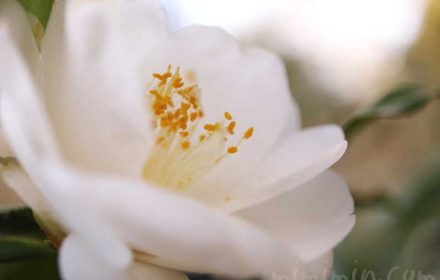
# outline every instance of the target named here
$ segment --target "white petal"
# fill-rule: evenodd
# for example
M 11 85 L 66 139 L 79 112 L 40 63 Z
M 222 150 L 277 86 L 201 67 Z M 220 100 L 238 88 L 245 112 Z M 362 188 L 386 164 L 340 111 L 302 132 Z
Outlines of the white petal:
M 54 213 L 62 209 L 64 215 L 70 216 L 68 204 L 64 209 L 55 193 L 51 188 L 59 188 L 63 183 L 61 179 L 56 185 L 49 185 L 41 184 L 46 175 L 45 162 L 60 158 L 56 143 L 36 91 L 31 78 L 21 58 L 13 46 L 10 38 L 5 30 L 0 30 L 0 38 L 3 43 L 0 47 L 0 69 L 0 87 L 2 95 L 2 114 L 1 123 L 9 143 L 19 161 L 40 191 L 44 194 L 50 209 L 49 212 Z M 98 236 L 91 234 L 86 237 L 96 241 L 97 245 L 104 244 L 116 252 L 123 251 L 128 255 L 126 248 L 121 246 L 110 232 L 104 232 Z M 99 223 L 99 219 L 94 219 L 94 223 L 84 223 L 92 227 L 106 227 Z M 113 259 L 114 263 L 126 263 L 127 256 L 125 260 Z M 85 215 L 84 220 L 95 218 L 91 216 Z M 28 196 L 23 190 L 23 199 Z M 32 185 L 27 185 L 28 189 L 32 189 Z M 17 183 L 17 193 L 20 187 Z M 110 260 L 115 256 L 109 255 Z M 26 202 L 31 203 L 31 198 Z M 62 219 L 57 220 L 62 223 Z
M 143 57 L 150 49 L 154 45 L 165 37 L 167 34 L 165 15 L 160 2 L 156 0 L 120 0 L 121 4 L 119 8 L 120 12 L 118 26 L 126 44 L 127 49 L 134 53 L 139 58 Z
M 4 28 L 0 28 L 0 60 L 0 92 L 2 97 L 1 108 L 1 121 L 3 132 L 15 155 L 28 161 L 20 162 L 26 166 L 30 166 L 30 162 L 35 163 L 42 157 L 48 158 L 57 157 L 59 155 L 51 129 L 32 76 L 28 67 L 23 58 L 16 48 L 13 40 L 8 31 Z
M 300 266 L 298 268 L 298 272 L 302 272 L 302 277 L 298 279 L 318 279 L 325 280 L 329 279 L 330 273 L 332 272 L 333 264 L 333 254 L 330 250 L 330 252 L 327 252 L 318 258 L 310 262 L 308 262 L 305 269 Z M 309 278 L 304 278 L 307 277 Z
M 183 280 L 188 279 L 184 273 L 175 271 L 144 263 L 134 262 L 129 266 L 122 269 L 113 267 L 104 261 L 89 245 L 86 240 L 75 234 L 71 234 L 63 241 L 59 256 L 60 269 L 63 279 L 68 280 L 145 280 L 149 279 L 156 280 Z
M 48 159 L 60 156 L 51 130 L 31 74 L 27 64 L 20 54 L 7 30 L 0 28 L 0 62 L 0 92 L 2 97 L 0 122 L 5 136 L 13 151 L 13 155 L 19 158 L 20 163 L 26 170 L 26 172 L 20 167 L 13 163 L 7 163 L 2 169 L 2 177 L 7 184 L 30 206 L 40 215 L 45 216 L 51 216 L 51 211 L 47 201 L 40 191 L 35 186 L 31 178 L 27 175 L 27 171 L 34 168 L 37 169 L 42 158 Z
M 9 29 L 12 38 L 27 64 L 35 75 L 38 70 L 39 60 L 39 52 L 31 28 L 27 15 L 23 8 L 18 1 L 10 0 L 2 0 L 0 3 L 0 27 Z
M 22 6 L 17 1 L 11 0 L 0 1 L 0 28 L 8 30 L 9 37 L 13 42 L 14 47 L 18 49 L 31 73 L 36 78 L 38 74 L 39 56 L 38 49 L 31 30 L 27 15 Z M 4 138 L 2 131 L 0 127 L 0 156 L 5 157 L 11 156 L 12 154 Z
M 353 200 L 345 183 L 339 176 L 332 172 L 327 171 L 308 182 L 292 190 L 264 203 L 240 211 L 235 214 L 267 230 L 279 238 L 288 241 L 300 257 L 307 261 L 313 260 L 334 248 L 348 233 L 352 228 L 355 222 Z M 289 181 L 282 183 L 288 185 Z
M 250 206 L 275 197 L 307 181 L 328 168 L 342 156 L 347 145 L 340 127 L 329 125 L 326 126 L 316 127 L 293 133 L 278 143 L 268 154 L 264 159 L 256 163 L 252 162 L 245 162 L 241 164 L 251 166 L 247 172 L 233 176 L 227 173 L 229 175 L 207 177 L 199 181 L 190 192 L 191 196 L 229 212 Z
M 175 67 L 179 66 L 182 70 L 183 76 L 189 71 L 193 72 L 196 82 L 201 90 L 201 99 L 205 114 L 204 123 L 222 121 L 225 110 L 230 112 L 237 121 L 237 138 L 241 138 L 243 131 L 252 126 L 256 128 L 252 139 L 243 143 L 239 153 L 223 161 L 217 169 L 226 170 L 231 174 L 247 168 L 243 161 L 253 162 L 261 158 L 271 147 L 283 132 L 296 130 L 299 126 L 299 115 L 297 107 L 291 97 L 284 67 L 280 59 L 271 53 L 255 49 L 242 49 L 234 38 L 218 28 L 192 26 L 171 34 L 154 49 L 147 53 L 144 62 L 144 75 L 148 76 L 155 72 L 164 72 L 169 64 Z M 239 139 L 234 139 L 233 144 Z
M 63 241 L 59 256 L 61 274 L 64 280 L 129 280 L 128 273 L 126 269 L 115 268 L 106 262 L 96 254 L 86 241 L 79 236 L 74 234 L 72 234 L 63 240 Z
M 327 280 L 332 270 L 333 260 L 333 255 L 330 251 L 318 259 L 305 265 L 299 265 L 298 263 L 292 264 L 291 270 L 287 273 L 280 272 L 280 271 L 273 270 L 270 280 L 301 280 L 306 279 Z
M 313 261 L 308 263 L 307 266 L 309 270 L 308 270 L 310 274 L 319 276 L 324 280 L 329 279 L 329 277 L 332 271 L 333 265 L 333 253 L 334 252 L 330 251 L 325 253 L 321 256 Z
M 318 259 L 312 262 L 306 264 L 292 263 L 289 271 L 285 272 L 274 270 L 271 273 L 270 277 L 263 278 L 269 280 L 302 280 L 306 279 L 325 280 L 329 279 L 330 273 L 332 272 L 333 262 L 333 256 L 332 252 L 329 252 L 324 255 Z M 225 278 L 220 275 L 217 277 L 214 275 L 213 279 L 218 280 L 226 280 L 232 278 Z
M 139 262 L 134 262 L 129 270 L 130 276 L 130 280 L 186 280 L 189 278 L 183 273 L 153 265 Z
M 63 8 L 64 1 L 55 5 L 55 14 L 49 24 L 47 37 L 43 45 L 44 81 L 43 85 L 48 111 L 61 146 L 67 159 L 75 163 L 96 171 L 114 172 L 126 175 L 139 175 L 142 165 L 147 153 L 149 124 L 144 98 L 145 81 L 140 78 L 135 59 L 137 55 L 127 46 L 122 31 L 121 15 L 117 13 L 127 10 L 112 7 L 118 2 L 103 3 L 94 1 L 68 1 Z
M 270 275 L 271 270 L 288 271 L 292 263 L 296 263 L 297 259 L 285 243 L 277 241 L 256 228 L 233 217 L 229 217 L 176 195 L 157 188 L 146 185 L 110 177 L 98 177 L 65 167 L 60 162 L 46 167 L 47 172 L 41 178 L 39 185 L 43 186 L 53 206 L 58 210 L 59 218 L 71 232 L 80 234 L 101 258 L 110 257 L 119 263 L 121 268 L 128 264 L 121 261 L 126 259 L 116 246 L 119 239 L 122 246 L 135 249 L 135 256 L 138 260 L 182 271 L 188 271 L 216 273 L 246 277 L 258 274 Z

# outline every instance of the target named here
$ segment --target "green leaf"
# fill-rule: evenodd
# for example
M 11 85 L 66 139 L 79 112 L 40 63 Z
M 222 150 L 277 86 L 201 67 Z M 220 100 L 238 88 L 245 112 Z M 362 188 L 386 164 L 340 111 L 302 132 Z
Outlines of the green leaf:
M 49 256 L 54 256 L 55 254 L 46 237 L 35 221 L 31 210 L 27 209 L 22 209 L 0 214 L 0 263 L 12 262 L 32 259 Z
M 350 136 L 356 131 L 361 129 L 373 121 L 386 118 L 398 117 L 417 111 L 434 99 L 440 97 L 438 90 L 428 90 L 417 84 L 404 84 L 394 89 L 377 102 L 368 110 L 350 119 L 344 126 L 344 131 L 348 138 Z
M 2 235 L 0 238 L 0 263 L 17 261 L 22 260 L 31 259 L 45 256 L 49 256 L 54 254 L 47 242 L 32 238 L 20 236 L 12 236 Z
M 37 279 L 50 280 L 60 280 L 61 278 L 59 275 L 56 255 L 55 256 L 47 257 L 35 259 L 30 260 L 21 262 L 12 262 L 8 263 L 0 264 L 0 280 L 33 280 Z
M 24 8 L 27 12 L 36 16 L 41 23 L 45 29 L 47 25 L 54 0 L 17 0 Z
M 11 279 L 18 280 L 44 279 L 45 280 L 60 280 L 58 269 L 56 252 L 50 245 L 45 235 L 35 221 L 32 211 L 29 209 L 18 210 L 0 213 L 0 280 L 7 280 Z

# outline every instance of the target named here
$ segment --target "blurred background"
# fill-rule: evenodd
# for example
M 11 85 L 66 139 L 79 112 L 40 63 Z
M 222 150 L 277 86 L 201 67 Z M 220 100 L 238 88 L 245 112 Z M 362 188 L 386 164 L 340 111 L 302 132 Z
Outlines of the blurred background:
M 243 45 L 255 45 L 278 52 L 285 62 L 293 95 L 302 110 L 303 127 L 335 122 L 344 127 L 349 143 L 348 153 L 333 168 L 347 180 L 355 199 L 357 223 L 353 231 L 336 250 L 333 278 L 341 280 L 374 279 L 440 280 L 440 41 L 440 0 L 163 0 L 171 31 L 193 24 L 220 26 L 234 34 Z M 31 21 L 42 23 L 35 33 L 37 38 L 47 21 L 50 5 L 35 8 L 30 0 L 19 0 L 31 14 Z M 10 263 L 8 272 L 0 267 L 0 279 L 29 279 L 17 268 L 15 274 L 10 274 L 16 264 Z M 42 263 L 52 263 L 53 255 L 36 262 L 40 268 Z M 29 218 L 28 213 L 20 213 L 24 228 Z M 53 267 L 47 279 L 57 279 Z M 209 279 L 209 276 L 194 276 L 194 279 Z M 35 268 L 35 262 L 28 264 Z

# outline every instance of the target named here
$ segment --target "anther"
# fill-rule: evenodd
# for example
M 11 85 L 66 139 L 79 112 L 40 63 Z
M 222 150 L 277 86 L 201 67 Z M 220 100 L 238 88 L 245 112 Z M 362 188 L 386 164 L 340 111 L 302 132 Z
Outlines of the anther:
M 232 135 L 234 134 L 234 130 L 236 125 L 236 122 L 234 121 L 232 122 L 228 125 L 226 129 L 227 129 L 227 132 Z
M 181 145 L 182 149 L 188 149 L 190 146 L 190 142 L 188 141 L 184 141 L 186 142 L 182 142 Z
M 204 127 L 204 129 L 210 132 L 213 132 L 217 129 L 218 125 L 216 124 L 205 124 Z
M 192 112 L 190 115 L 190 121 L 192 122 L 196 120 L 198 116 L 198 113 L 196 112 Z
M 232 116 L 229 112 L 225 112 L 224 115 L 225 119 L 228 120 L 232 120 Z
M 254 131 L 254 127 L 249 127 L 243 134 L 240 140 L 232 146 L 229 145 L 229 136 L 235 134 L 237 124 L 232 115 L 229 111 L 224 111 L 224 119 L 218 122 L 206 123 L 201 122 L 205 115 L 200 100 L 200 92 L 197 85 L 185 86 L 185 81 L 180 75 L 178 66 L 172 74 L 172 68 L 169 64 L 167 71 L 163 73 L 152 73 L 153 79 L 157 80 L 154 88 L 148 91 L 148 98 L 151 100 L 150 107 L 154 114 L 153 122 L 153 126 L 157 131 L 157 135 L 156 142 L 159 148 L 175 149 L 174 147 L 182 149 L 181 153 L 199 153 L 198 146 L 211 139 L 220 139 L 225 141 L 219 153 L 219 157 L 213 163 L 217 163 L 224 159 L 230 154 L 234 154 L 238 152 L 240 148 L 241 142 L 252 137 Z M 192 135 L 200 128 L 204 128 L 202 132 L 198 133 L 198 139 Z M 176 146 L 174 144 L 174 136 L 178 136 L 180 140 Z
M 252 137 L 254 129 L 255 128 L 252 127 L 248 128 L 248 130 L 244 133 L 243 138 L 246 139 L 250 139 L 248 138 Z
M 153 77 L 159 80 L 162 80 L 162 75 L 158 73 L 154 73 L 153 76 Z

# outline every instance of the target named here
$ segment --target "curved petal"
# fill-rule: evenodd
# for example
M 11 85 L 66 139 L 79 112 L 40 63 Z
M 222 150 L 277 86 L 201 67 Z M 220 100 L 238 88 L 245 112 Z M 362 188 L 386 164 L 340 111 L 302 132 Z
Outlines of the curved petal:
M 66 238 L 63 241 L 59 255 L 60 269 L 63 279 L 68 280 L 129 280 L 127 269 L 114 268 L 97 255 L 89 245 L 79 236 L 75 234 L 71 234 Z
M 318 258 L 310 262 L 308 262 L 306 266 L 308 270 L 303 270 L 300 265 L 296 270 L 292 272 L 300 279 L 317 279 L 324 280 L 328 280 L 333 267 L 333 255 L 332 251 L 329 252 L 327 252 Z M 296 277 L 291 278 L 295 279 Z
M 149 264 L 144 263 L 134 262 L 128 267 L 123 269 L 114 268 L 100 258 L 87 243 L 86 241 L 76 234 L 72 234 L 64 239 L 60 252 L 59 257 L 60 268 L 63 279 L 68 280 L 141 280 L 149 279 L 160 280 L 184 280 L 188 279 L 184 273 L 170 270 Z
M 307 262 L 316 258 L 333 249 L 348 233 L 352 228 L 355 221 L 353 200 L 345 183 L 338 175 L 329 171 L 327 171 L 289 192 L 258 205 L 236 212 L 235 214 L 265 229 L 279 238 L 288 241 L 300 257 Z M 287 180 L 284 185 L 291 184 Z
M 167 32 L 164 9 L 162 9 L 161 2 L 156 0 L 121 0 L 119 9 L 118 26 L 123 37 L 123 40 L 126 44 L 126 48 L 133 52 L 136 57 L 141 58 L 153 46 L 167 36 Z
M 155 42 L 160 39 L 166 34 L 165 17 L 164 12 L 159 1 L 153 0 L 108 0 L 92 4 L 98 4 L 101 9 L 108 10 L 110 9 L 119 14 L 114 19 L 115 32 L 122 32 L 128 47 L 143 53 L 146 50 Z M 59 45 L 59 43 L 64 41 L 64 28 L 65 6 L 68 1 L 74 5 L 89 5 L 95 1 L 67 0 L 57 0 L 54 4 L 52 9 L 50 18 L 43 41 L 43 52 L 44 56 L 49 56 Z
M 17 1 L 11 0 L 2 0 L 0 3 L 0 27 L 9 29 L 12 39 L 15 43 L 15 46 L 19 49 L 21 54 L 34 75 L 38 72 L 39 60 L 39 51 L 31 29 L 30 23 L 26 13 L 21 5 Z
M 28 160 L 29 162 L 21 162 L 26 167 L 30 166 L 29 161 L 33 163 L 38 161 L 41 157 L 49 158 L 58 157 L 59 155 L 55 139 L 51 130 L 48 119 L 38 93 L 34 80 L 28 67 L 22 56 L 18 51 L 8 30 L 4 28 L 0 28 L 0 61 L 0 92 L 2 97 L 1 108 L 1 126 L 7 140 L 13 151 L 14 155 Z
M 272 271 L 271 280 L 294 280 L 309 279 L 324 280 L 329 279 L 330 274 L 332 270 L 333 262 L 333 256 L 332 252 L 328 252 L 318 259 L 311 262 L 306 265 L 299 265 L 298 263 L 292 264 L 291 271 L 287 274 L 276 270 Z M 304 270 L 306 266 L 309 270 Z
M 44 184 L 40 184 L 43 176 L 46 176 L 43 162 L 55 159 L 60 160 L 60 155 L 47 119 L 30 76 L 20 56 L 14 47 L 6 30 L 0 30 L 0 38 L 3 43 L 0 47 L 0 70 L 0 86 L 2 97 L 1 123 L 9 143 L 20 163 L 39 190 L 32 190 L 32 184 L 21 174 L 11 173 L 20 179 L 20 184 L 10 185 L 19 193 L 33 206 L 39 211 L 39 206 L 43 205 L 49 208 L 49 212 L 56 215 L 61 208 L 65 215 L 69 215 L 69 207 L 64 209 L 54 197 L 56 193 Z M 98 236 L 91 234 L 87 237 L 96 241 L 97 246 L 104 244 L 117 252 L 125 251 L 126 259 L 114 259 L 113 254 L 107 257 L 116 263 L 125 263 L 129 254 L 126 248 L 119 244 L 117 240 L 112 236 L 110 231 L 106 231 Z M 99 224 L 99 219 L 95 219 L 95 223 L 88 223 L 88 225 L 105 229 L 105 225 Z M 38 193 L 44 194 L 45 201 L 41 204 Z M 91 215 L 85 215 L 84 220 L 96 218 Z M 63 184 L 61 180 L 57 186 L 51 186 L 57 188 Z M 58 221 L 62 224 L 63 220 L 58 217 Z M 31 190 L 30 194 L 25 190 Z
M 102 258 L 111 255 L 113 259 L 118 257 L 113 248 L 109 247 L 110 240 L 102 241 L 106 234 L 119 239 L 129 248 L 134 248 L 136 260 L 184 271 L 190 271 L 206 273 L 215 273 L 245 277 L 257 275 L 269 275 L 272 270 L 288 271 L 292 263 L 298 262 L 296 258 L 283 242 L 279 242 L 252 226 L 237 219 L 224 215 L 172 193 L 140 183 L 132 182 L 116 178 L 96 176 L 66 167 L 58 162 L 45 167 L 46 172 L 40 178 L 39 187 L 44 185 L 45 191 L 59 215 L 59 219 L 71 233 L 75 233 L 87 240 L 90 247 Z
M 174 272 L 166 269 L 145 263 L 135 262 L 123 269 L 116 269 L 103 261 L 79 235 L 71 234 L 64 240 L 60 254 L 60 260 L 61 272 L 65 280 L 73 279 L 77 280 L 86 279 L 101 279 L 120 280 L 125 279 L 129 280 L 144 279 L 187 279 L 183 273 Z M 312 275 L 317 277 L 313 279 L 326 279 L 331 269 L 332 263 L 332 253 L 327 253 L 320 258 L 310 263 L 305 266 L 296 261 L 290 264 L 288 270 L 280 270 L 275 267 L 269 273 L 265 274 L 266 277 L 283 276 L 294 277 L 288 279 L 303 279 Z M 221 259 L 218 259 L 218 265 L 222 264 Z M 221 275 L 227 275 L 224 271 Z M 230 270 L 227 274 L 231 274 Z
M 58 151 L 46 117 L 40 102 L 38 92 L 35 85 L 27 64 L 21 54 L 15 46 L 14 40 L 9 34 L 8 29 L 0 28 L 0 62 L 0 91 L 2 98 L 1 106 L 0 110 L 1 114 L 0 120 L 4 135 L 6 139 L 11 145 L 13 152 L 11 153 L 21 158 L 21 163 L 26 167 L 32 167 L 41 160 L 41 157 L 50 158 L 58 156 Z M 38 190 L 34 188 L 34 185 L 26 173 L 17 164 L 13 163 L 5 163 L 1 171 L 2 178 L 24 201 L 36 211 L 40 213 L 46 213 L 48 207 L 44 198 Z
M 172 270 L 153 265 L 139 262 L 134 262 L 130 268 L 129 274 L 132 280 L 143 280 L 147 279 L 162 280 L 188 280 L 188 278 L 183 272 L 179 272 Z
M 33 78 L 37 78 L 38 74 L 38 67 L 40 62 L 38 49 L 31 30 L 27 15 L 22 6 L 17 1 L 11 0 L 0 1 L 0 28 L 8 30 L 9 38 L 12 42 L 13 46 L 18 49 L 21 56 Z M 4 139 L 2 130 L 0 127 L 0 157 L 8 157 L 12 155 L 12 153 L 9 148 Z
M 329 278 L 331 274 L 333 266 L 333 253 L 334 252 L 330 251 L 325 253 L 313 261 L 308 263 L 308 267 L 310 268 L 312 275 L 316 275 L 321 278 L 320 279 L 324 280 Z
M 201 90 L 201 101 L 205 115 L 203 122 L 210 123 L 222 121 L 225 110 L 230 112 L 237 122 L 237 135 L 230 137 L 231 143 L 236 143 L 246 129 L 252 126 L 256 129 L 251 139 L 240 147 L 240 152 L 222 161 L 216 168 L 219 174 L 226 172 L 231 173 L 240 173 L 248 167 L 243 162 L 254 162 L 262 157 L 285 131 L 293 131 L 299 128 L 299 114 L 296 105 L 291 97 L 284 67 L 280 59 L 271 53 L 256 49 L 241 49 L 235 39 L 220 29 L 211 27 L 191 26 L 171 34 L 159 44 L 146 53 L 143 62 L 144 67 L 143 72 L 146 77 L 156 72 L 162 73 L 170 63 L 174 67 L 180 67 L 184 76 L 192 76 L 185 81 L 197 84 Z
M 133 176 L 139 176 L 143 162 L 146 156 L 148 146 L 152 139 L 148 137 L 149 123 L 144 98 L 145 80 L 140 77 L 138 69 L 137 54 L 125 39 L 128 35 L 126 28 L 136 33 L 140 32 L 141 26 L 131 27 L 140 20 L 141 16 L 150 16 L 145 11 L 154 12 L 153 7 L 145 8 L 150 1 L 77 1 L 59 1 L 54 8 L 54 15 L 49 24 L 46 38 L 43 43 L 43 61 L 44 81 L 42 86 L 48 111 L 65 157 L 69 160 L 91 170 L 110 172 Z M 136 10 L 132 17 L 128 16 L 128 12 Z M 151 26 L 144 26 L 146 34 Z
M 51 130 L 31 74 L 27 64 L 15 46 L 13 39 L 9 34 L 8 30 L 0 28 L 0 62 L 0 92 L 2 97 L 0 122 L 7 141 L 10 145 L 14 156 L 19 157 L 20 164 L 27 170 L 36 168 L 42 159 L 58 158 L 59 154 L 53 134 Z M 1 171 L 2 178 L 34 211 L 43 216 L 52 216 L 49 203 L 24 170 L 14 162 L 6 162 Z
M 199 181 L 189 192 L 192 197 L 220 208 L 224 211 L 230 212 L 257 204 L 275 197 L 307 181 L 327 169 L 339 159 L 345 151 L 347 146 L 343 133 L 339 127 L 330 125 L 311 128 L 293 133 L 281 141 L 260 161 L 255 164 L 245 162 L 241 164 L 253 166 L 246 173 L 234 176 L 208 176 Z M 289 184 L 283 184 L 286 180 Z

